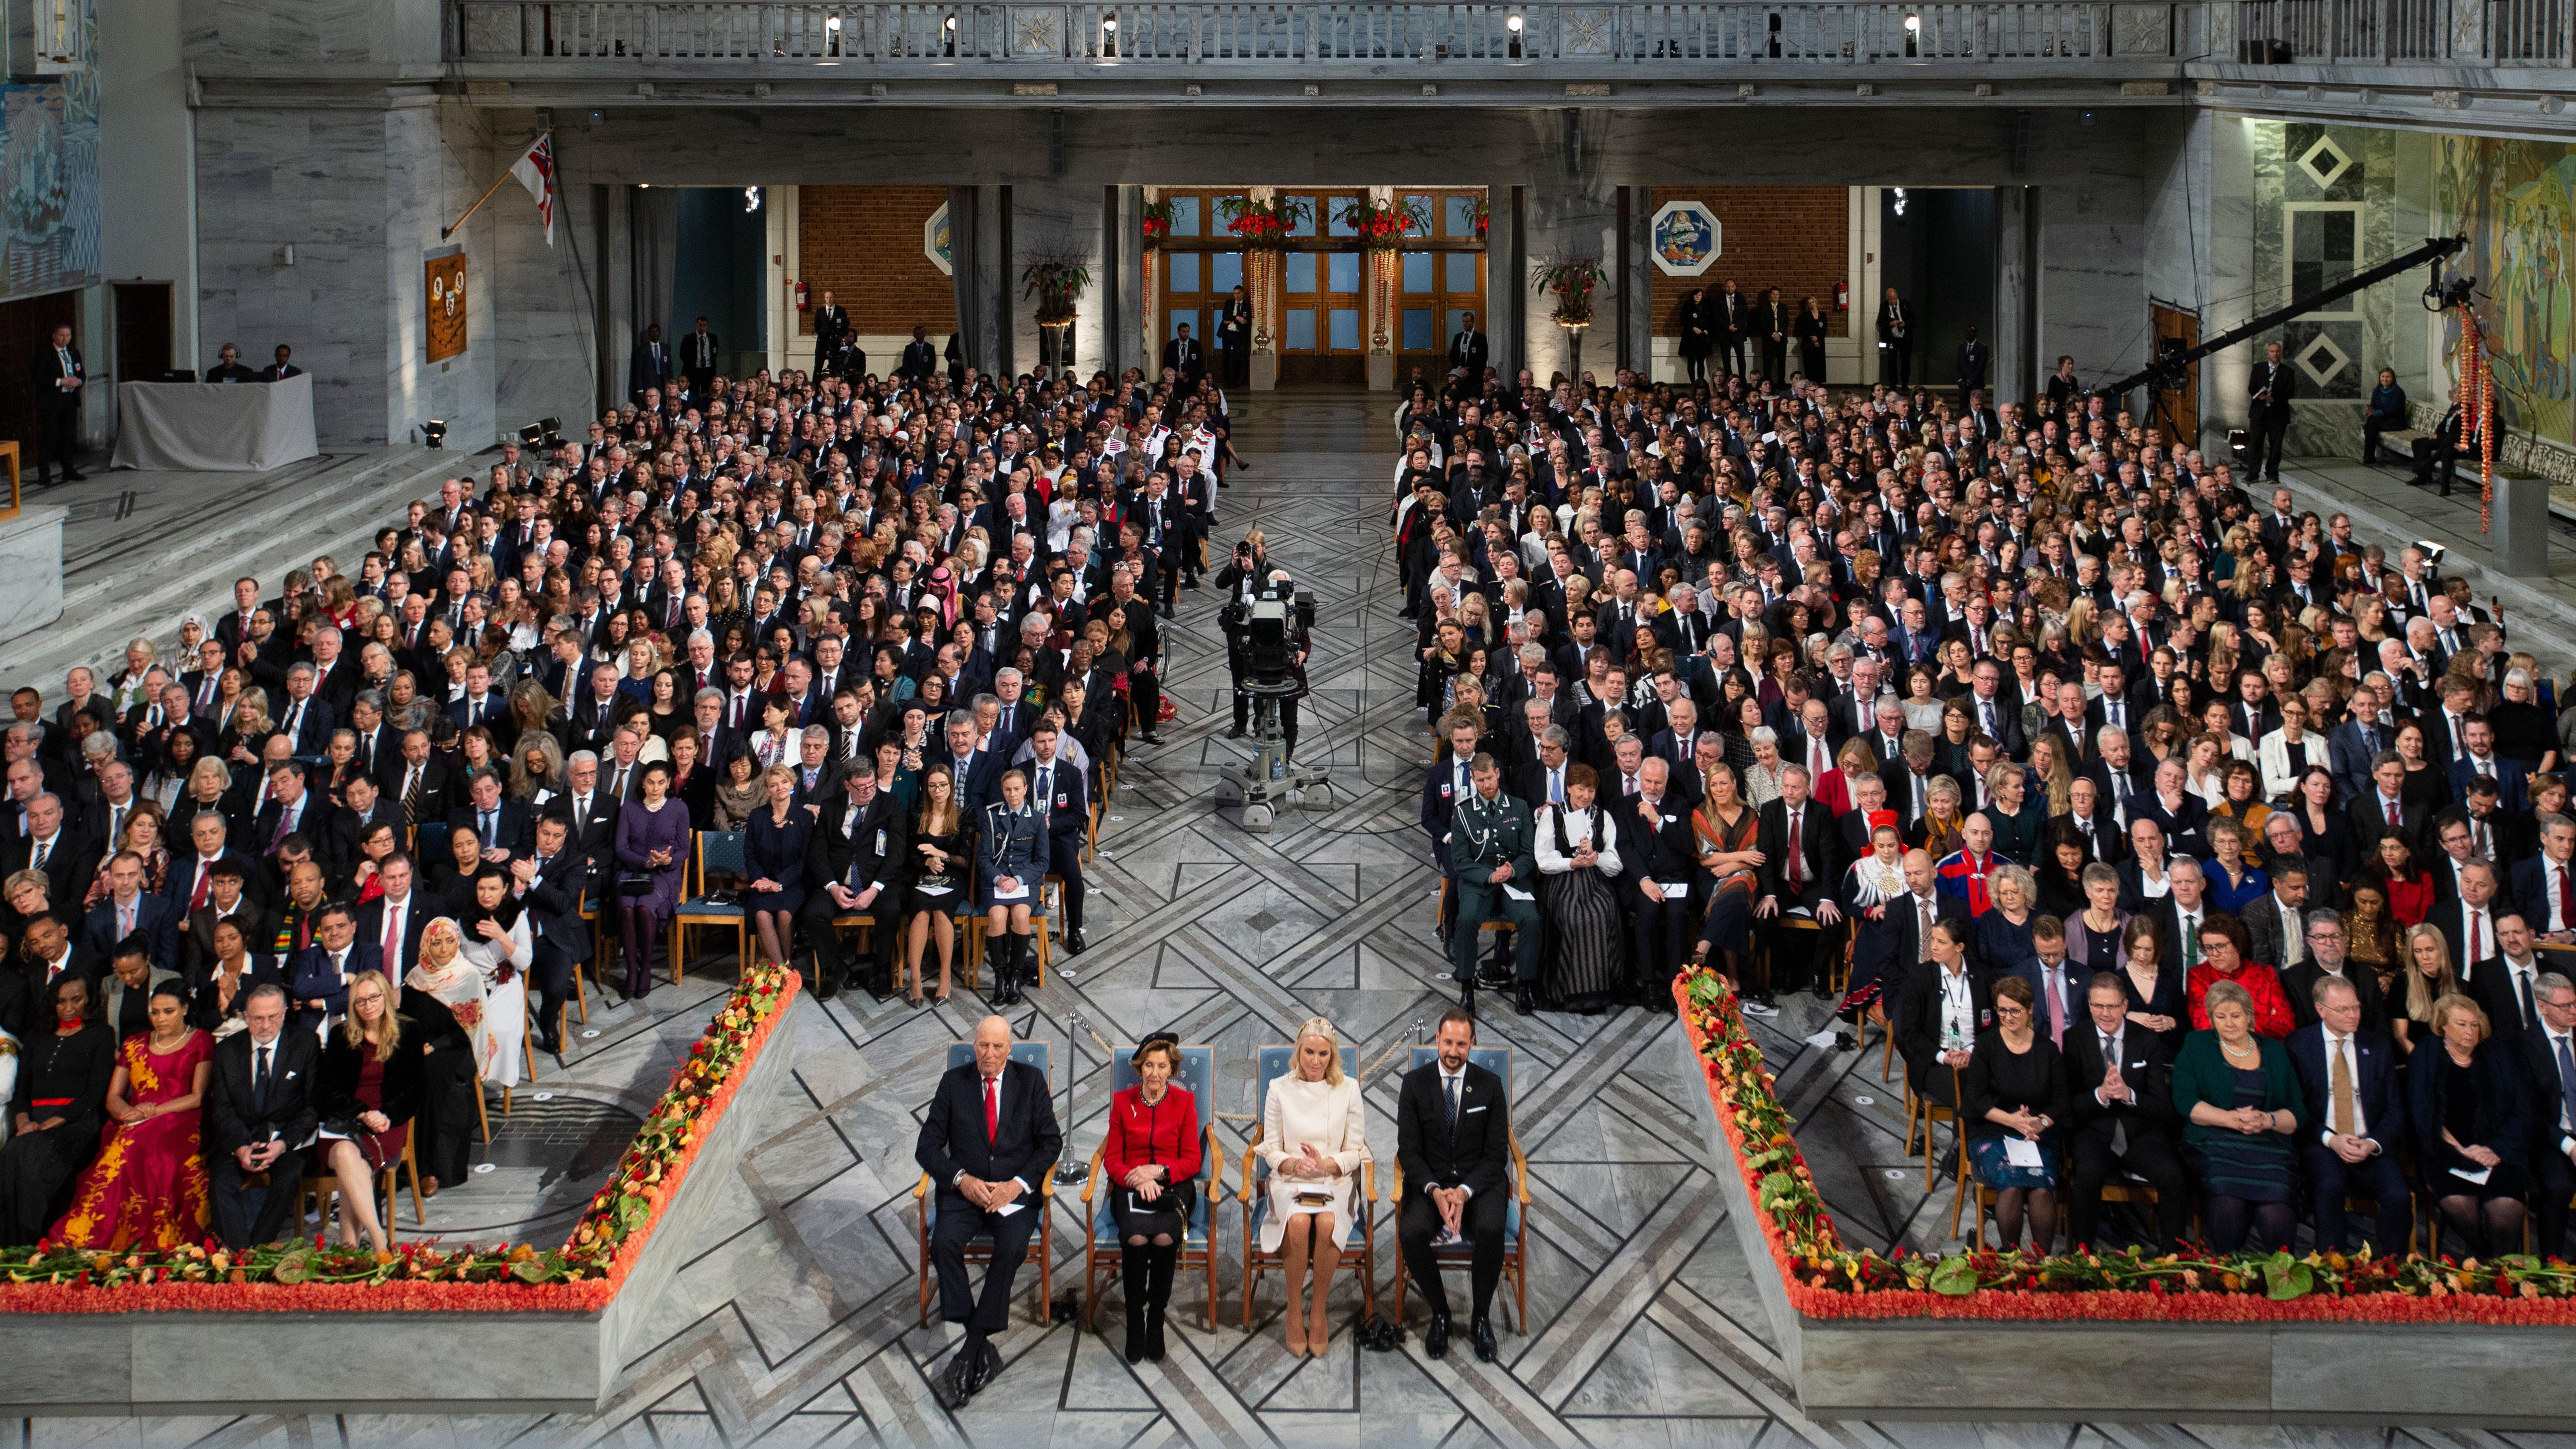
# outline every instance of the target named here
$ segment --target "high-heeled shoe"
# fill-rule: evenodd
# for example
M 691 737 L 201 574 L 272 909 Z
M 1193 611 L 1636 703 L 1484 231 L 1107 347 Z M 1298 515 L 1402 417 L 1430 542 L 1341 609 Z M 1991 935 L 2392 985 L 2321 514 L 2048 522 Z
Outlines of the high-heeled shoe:
M 1293 1295 L 1285 1319 L 1285 1345 L 1290 1358 L 1301 1358 L 1307 1355 L 1306 1315 L 1301 1305 Z
M 1320 1278 L 1312 1298 L 1311 1315 L 1307 1330 L 1307 1352 L 1312 1358 L 1325 1358 L 1330 1350 L 1328 1279 Z

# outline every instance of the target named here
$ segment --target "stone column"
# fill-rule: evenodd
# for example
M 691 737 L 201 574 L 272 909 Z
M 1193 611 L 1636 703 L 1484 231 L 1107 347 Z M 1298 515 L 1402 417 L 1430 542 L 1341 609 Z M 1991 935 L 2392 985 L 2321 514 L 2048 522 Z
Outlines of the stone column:
M 1072 353 L 1078 374 L 1086 374 L 1103 360 L 1107 334 L 1104 275 L 1109 263 L 1104 241 L 1102 197 L 1097 184 L 1050 180 L 1016 184 L 1011 190 L 1014 255 L 1005 259 L 1004 282 L 1014 310 L 1014 355 L 1023 370 L 1037 367 L 1041 355 L 1041 330 L 1037 325 L 1034 299 L 1026 296 L 1021 274 L 1031 257 L 1060 256 L 1082 265 L 1092 276 L 1092 285 L 1076 303 L 1077 318 L 1072 330 Z
M 1526 197 L 1526 267 L 1585 258 L 1616 269 L 1616 190 L 1604 178 L 1599 137 L 1586 141 L 1584 112 L 1568 109 L 1542 121 L 1541 166 Z M 1522 327 L 1523 357 L 1542 385 L 1557 370 L 1573 375 L 1586 364 L 1604 372 L 1618 361 L 1613 354 L 1618 298 L 1615 276 L 1594 295 L 1594 325 L 1584 331 L 1579 359 L 1569 345 L 1567 333 L 1552 320 L 1552 298 L 1528 289 L 1525 271 L 1521 284 L 1530 304 Z
M 1365 250 L 1361 254 L 1363 273 L 1363 335 L 1369 340 L 1366 361 L 1367 385 L 1370 391 L 1393 392 L 1395 380 L 1394 329 L 1400 325 L 1392 294 L 1397 282 L 1398 253 Z M 1391 186 L 1370 186 L 1366 193 L 1369 203 L 1381 206 L 1393 204 L 1395 189 Z
M 2035 343 L 2036 313 L 2036 272 L 2030 252 L 2031 188 L 2015 185 L 1994 187 L 1996 255 L 1995 306 L 1988 401 L 2018 401 L 2033 397 L 2042 370 L 2036 370 L 2031 351 Z
M 1620 306 L 1625 340 L 1619 362 L 1642 379 L 1651 380 L 1653 365 L 1653 264 L 1650 243 L 1653 209 L 1651 188 L 1640 186 L 1621 188 L 1625 198 L 1625 237 L 1618 268 L 1614 269 L 1621 286 Z
M 1253 351 L 1249 361 L 1250 387 L 1257 392 L 1276 389 L 1280 368 L 1280 290 L 1284 283 L 1284 269 L 1277 254 L 1258 255 L 1248 249 L 1244 255 L 1248 289 L 1254 314 Z M 1247 188 L 1247 199 L 1258 206 L 1276 201 L 1277 188 L 1261 184 Z

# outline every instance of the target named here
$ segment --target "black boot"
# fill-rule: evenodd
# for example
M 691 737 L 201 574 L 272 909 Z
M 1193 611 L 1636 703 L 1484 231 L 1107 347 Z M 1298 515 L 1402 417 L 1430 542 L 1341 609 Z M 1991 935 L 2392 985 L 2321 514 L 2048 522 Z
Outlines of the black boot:
M 1030 933 L 1013 933 L 1010 938 L 1009 957 L 1014 982 L 1013 993 L 1015 1002 L 1026 1000 L 1026 989 L 1035 984 L 1034 931 Z M 1038 929 L 1044 929 L 1043 922 L 1034 922 Z
M 1124 1293 L 1125 1342 L 1124 1353 L 1126 1361 L 1131 1364 L 1142 1362 L 1149 1354 L 1149 1337 L 1146 1304 L 1149 1293 L 1149 1255 L 1154 1251 L 1151 1247 L 1125 1246 L 1122 1252 L 1121 1282 Z
M 1147 1261 L 1147 1281 L 1145 1299 L 1145 1331 L 1146 1357 L 1157 1364 L 1164 1360 L 1166 1352 L 1164 1329 L 1165 1311 L 1171 1291 L 1174 1265 L 1178 1252 L 1177 1246 L 1149 1246 L 1144 1249 Z
M 1004 962 L 1007 936 L 990 940 L 986 944 L 986 968 L 989 978 L 988 1000 L 994 1005 L 1005 1006 L 1012 1004 L 1011 985 Z

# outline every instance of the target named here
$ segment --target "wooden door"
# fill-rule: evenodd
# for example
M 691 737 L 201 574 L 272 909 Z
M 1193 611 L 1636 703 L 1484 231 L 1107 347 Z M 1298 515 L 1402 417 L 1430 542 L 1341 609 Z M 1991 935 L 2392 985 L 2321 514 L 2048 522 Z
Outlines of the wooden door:
M 2151 388 L 2151 421 L 2164 435 L 2170 445 L 2185 450 L 2198 446 L 2200 419 L 2198 395 L 2199 369 L 2197 362 L 2187 369 L 2180 388 L 2158 386 Z M 2199 318 L 2193 313 L 2156 303 L 2152 309 L 2158 356 L 2173 350 L 2186 350 L 2199 344 Z

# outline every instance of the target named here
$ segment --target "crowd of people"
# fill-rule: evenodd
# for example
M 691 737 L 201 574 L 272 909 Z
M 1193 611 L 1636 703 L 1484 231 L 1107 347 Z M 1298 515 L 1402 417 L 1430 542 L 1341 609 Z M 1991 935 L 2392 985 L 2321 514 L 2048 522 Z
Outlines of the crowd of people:
M 1716 351 L 1681 384 L 1458 371 L 1411 389 L 1392 520 L 1433 749 L 1420 818 L 1446 882 L 1442 924 L 1458 989 L 1506 991 L 1519 1011 L 1670 1007 L 1674 972 L 1702 962 L 1732 978 L 1748 1015 L 1776 1020 L 1793 993 L 1813 991 L 1811 1046 L 1851 1052 L 1874 1029 L 1904 1058 L 1910 1111 L 1954 1116 L 2005 1242 L 2096 1242 L 2108 1182 L 2146 1182 L 2154 1219 L 2109 1228 L 2173 1242 L 2196 1216 L 2209 1244 L 2344 1242 L 2348 1204 L 2366 1204 L 2383 1247 L 2401 1246 L 2414 1199 L 2465 1252 L 2520 1250 L 2526 1215 L 2542 1252 L 2560 1252 L 2576 1177 L 2576 985 L 2544 953 L 2576 943 L 2576 839 L 2555 686 L 2428 548 L 2358 541 L 2348 516 L 2299 511 L 2285 488 L 2250 497 L 2229 458 L 2207 456 L 2076 383 L 2071 358 L 2026 402 L 1881 386 L 1835 390 Z
M 561 1057 L 578 971 L 632 1000 L 675 971 L 669 930 L 684 896 L 733 891 L 759 962 L 810 959 L 818 999 L 854 980 L 878 997 L 950 998 L 968 925 L 982 921 L 992 1004 L 1021 999 L 1053 904 L 1068 953 L 1085 951 L 1083 845 L 1126 749 L 1161 743 L 1163 633 L 1200 583 L 1228 450 L 1223 395 L 1198 374 L 999 379 L 938 365 L 925 344 L 891 376 L 760 372 L 743 380 L 657 359 L 632 398 L 569 438 L 505 444 L 482 471 L 411 505 L 353 568 L 323 556 L 272 592 L 245 576 L 225 613 L 185 620 L 175 647 L 138 637 L 113 673 L 74 668 L 55 708 L 30 684 L 12 694 L 0 815 L 0 994 L 0 1243 L 118 1248 L 220 1238 L 236 1247 L 299 1231 L 297 1176 L 339 1177 L 342 1238 L 383 1245 L 371 1178 L 406 1160 L 423 1195 L 466 1183 L 485 1089 L 515 1086 L 532 1048 Z M 691 867 L 710 832 L 740 832 L 740 879 Z
M 924 1111 L 915 1160 L 936 1191 L 930 1246 L 943 1320 L 964 1330 L 940 1382 L 950 1407 L 961 1406 L 990 1384 L 1003 1362 L 991 1339 L 1007 1328 L 1015 1275 L 1044 1216 L 1024 1209 L 1065 1147 L 1044 1068 L 1012 1059 L 1013 1031 L 1005 1017 L 989 1016 L 973 1037 L 973 1060 L 945 1072 Z M 1503 1271 L 1512 1155 L 1511 1101 L 1505 1080 L 1472 1060 L 1477 1028 L 1472 1011 L 1453 1007 L 1438 1020 L 1431 1059 L 1404 1075 L 1398 1093 L 1396 1234 L 1404 1271 L 1429 1310 L 1423 1352 L 1445 1358 L 1455 1329 L 1440 1250 L 1466 1248 L 1470 1302 L 1465 1337 L 1477 1360 L 1493 1363 L 1499 1352 L 1489 1310 Z M 1330 1020 L 1313 1016 L 1295 1027 L 1288 1071 L 1269 1082 L 1252 1151 L 1263 1170 L 1256 1246 L 1281 1260 L 1288 1292 L 1280 1329 L 1288 1356 L 1324 1358 L 1332 1349 L 1328 1300 L 1343 1254 L 1361 1251 L 1373 1225 L 1360 1201 L 1372 1155 L 1360 1080 L 1345 1067 L 1341 1037 Z M 1126 1362 L 1164 1361 L 1165 1321 L 1176 1265 L 1194 1218 L 1213 1224 L 1199 1195 L 1204 1168 L 1200 1108 L 1192 1092 L 1173 1080 L 1183 1061 L 1178 1037 L 1157 1031 L 1131 1049 L 1138 1082 L 1113 1096 L 1098 1160 L 1109 1191 L 1106 1216 L 1119 1244 Z M 968 1273 L 967 1249 L 980 1240 L 988 1245 L 989 1267 L 980 1287 Z

